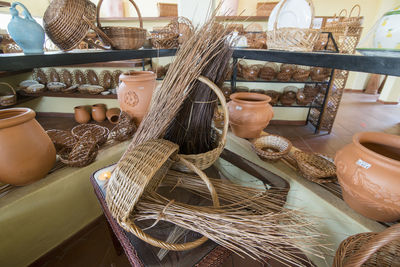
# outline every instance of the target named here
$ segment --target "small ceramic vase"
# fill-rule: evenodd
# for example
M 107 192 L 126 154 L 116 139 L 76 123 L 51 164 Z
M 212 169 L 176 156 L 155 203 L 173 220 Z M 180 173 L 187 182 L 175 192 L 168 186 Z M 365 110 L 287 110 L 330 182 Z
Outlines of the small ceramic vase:
M 92 117 L 95 121 L 100 122 L 104 121 L 106 118 L 106 108 L 105 104 L 94 104 L 96 105 L 92 105 Z
M 35 112 L 28 108 L 13 108 L 0 110 L 0 182 L 19 186 L 26 185 L 45 177 L 50 170 L 54 166 L 56 159 L 56 150 L 51 140 L 39 123 L 35 119 Z
M 75 121 L 81 124 L 87 123 L 89 122 L 91 118 L 91 113 L 90 115 L 89 108 L 86 106 L 76 106 L 75 108 L 74 106 L 74 111 Z
M 45 33 L 43 29 L 40 24 L 35 21 L 29 12 L 24 5 L 18 2 L 13 2 L 10 9 L 10 13 L 12 16 L 11 20 L 8 25 L 7 29 L 9 34 L 14 41 L 23 49 L 24 54 L 43 54 L 44 52 L 43 47 L 45 39 Z M 20 17 L 16 6 L 22 7 L 23 11 L 24 18 Z
M 119 78 L 121 82 L 117 90 L 118 98 L 121 110 L 127 112 L 134 120 L 137 126 L 139 125 L 143 118 L 147 113 L 155 86 L 156 86 L 156 77 L 155 73 L 148 71 L 130 71 L 132 72 L 127 72 L 120 75 Z
M 113 124 L 117 124 L 119 121 L 120 116 L 120 112 L 121 112 L 119 108 L 110 108 L 112 109 L 108 109 L 106 113 L 106 116 L 110 123 L 111 122 Z
M 343 196 L 346 203 L 353 209 L 359 213 L 371 219 L 383 222 L 392 222 L 400 220 L 400 136 L 373 132 L 362 132 L 353 136 L 353 142 L 340 150 L 336 153 L 335 162 L 337 169 L 338 180 L 342 188 Z
M 268 96 L 262 94 L 241 92 L 243 93 L 235 93 L 230 96 L 231 100 L 228 104 L 229 116 L 229 123 L 234 134 L 239 137 L 244 138 L 258 138 L 264 128 L 268 125 L 274 114 L 272 107 L 269 103 L 272 99 Z

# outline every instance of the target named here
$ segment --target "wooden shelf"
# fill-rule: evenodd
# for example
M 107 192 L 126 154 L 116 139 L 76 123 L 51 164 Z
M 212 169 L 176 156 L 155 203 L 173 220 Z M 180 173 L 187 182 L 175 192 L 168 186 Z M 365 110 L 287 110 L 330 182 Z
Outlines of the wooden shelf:
M 0 2 L 0 7 L 10 7 L 11 5 L 9 2 L 1 1 Z
M 102 62 L 83 64 L 64 66 L 59 66 L 62 67 L 84 67 L 89 68 L 100 67 L 109 68 L 113 67 L 120 68 L 129 68 L 142 67 L 142 59 L 136 59 L 132 60 L 114 61 L 106 62 Z M 146 66 L 147 65 L 151 64 L 151 60 L 145 60 L 144 62 Z
M 10 71 L 0 71 L 0 78 L 8 77 L 11 76 L 25 73 L 32 72 L 32 69 L 28 69 L 26 70 Z
M 103 22 L 117 21 L 115 22 L 122 21 L 139 21 L 139 18 L 137 17 L 110 17 L 108 18 L 101 18 L 100 22 L 105 21 Z M 142 20 L 145 21 L 166 21 L 168 22 L 173 19 L 178 18 L 176 17 L 142 17 Z
M 9 106 L 0 106 L 0 109 L 3 109 L 12 108 L 18 105 L 22 104 L 31 100 L 35 99 L 37 97 L 31 96 L 17 95 L 17 103 L 13 105 Z
M 47 91 L 40 93 L 27 93 L 21 90 L 19 92 L 18 90 L 18 95 L 28 97 L 55 97 L 76 98 L 85 98 L 106 99 L 117 99 L 117 95 L 115 94 L 104 95 L 98 94 L 95 95 L 91 94 L 83 94 L 78 92 L 72 93 L 53 92 Z

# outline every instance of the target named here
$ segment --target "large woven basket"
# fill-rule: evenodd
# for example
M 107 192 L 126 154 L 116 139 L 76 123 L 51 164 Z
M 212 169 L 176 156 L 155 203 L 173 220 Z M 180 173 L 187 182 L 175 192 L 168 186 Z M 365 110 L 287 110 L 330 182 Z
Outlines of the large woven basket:
M 374 232 L 356 234 L 346 239 L 340 244 L 335 256 L 333 264 L 333 267 L 367 267 L 400 266 L 400 223 L 393 226 L 380 233 L 372 233 Z
M 211 81 L 205 77 L 201 76 L 197 79 L 210 87 L 214 92 L 217 96 L 221 104 L 222 109 L 224 114 L 224 126 L 221 134 L 219 134 L 218 130 L 215 130 L 217 134 L 217 138 L 216 142 L 218 143 L 217 147 L 207 152 L 199 154 L 183 155 L 179 155 L 183 158 L 192 163 L 201 170 L 204 170 L 208 168 L 218 159 L 224 148 L 226 141 L 227 134 L 229 125 L 229 114 L 226 102 L 225 97 L 220 88 Z M 188 168 L 180 162 L 177 162 L 171 167 L 175 170 L 186 172 L 191 172 Z
M 45 12 L 43 19 L 44 28 L 47 34 L 54 44 L 62 50 L 66 51 L 73 49 L 81 43 L 86 37 L 91 25 L 88 21 L 95 21 L 96 17 L 96 5 L 88 0 L 52 0 Z
M 319 38 L 321 31 L 318 29 L 312 29 L 313 22 L 314 18 L 314 6 L 312 0 L 307 0 L 311 7 L 312 11 L 312 18 L 311 23 L 309 29 L 293 28 L 288 27 L 282 28 L 277 29 L 278 19 L 281 11 L 287 0 L 284 0 L 279 9 L 276 18 L 274 25 L 274 29 L 267 32 L 267 39 L 268 49 L 280 50 L 291 51 L 305 51 L 310 52 L 314 50 L 314 45 Z
M 108 38 L 103 39 L 103 36 L 100 36 L 104 42 L 109 43 L 113 49 L 123 50 L 132 49 L 138 49 L 142 47 L 146 40 L 146 36 L 147 30 L 143 29 L 143 22 L 141 14 L 139 8 L 133 0 L 129 0 L 135 8 L 139 18 L 140 28 L 136 27 L 122 27 L 112 26 L 102 27 L 100 21 L 100 10 L 103 0 L 99 0 L 97 8 L 97 27 L 106 34 Z M 100 34 L 99 30 L 95 30 L 96 32 Z
M 214 187 L 206 175 L 194 165 L 177 154 L 179 146 L 169 141 L 160 139 L 158 140 L 151 140 L 137 146 L 125 154 L 114 170 L 107 187 L 106 202 L 111 213 L 123 229 L 132 233 L 144 241 L 154 246 L 169 250 L 180 251 L 192 249 L 202 244 L 208 239 L 204 236 L 194 241 L 181 244 L 174 244 L 165 242 L 152 237 L 147 234 L 141 229 L 131 220 L 131 216 L 135 211 L 135 206 L 143 195 L 152 194 L 158 188 L 168 171 L 171 165 L 174 161 L 179 160 L 185 165 L 199 175 L 199 176 L 206 184 L 210 191 L 214 206 L 219 207 L 218 197 Z

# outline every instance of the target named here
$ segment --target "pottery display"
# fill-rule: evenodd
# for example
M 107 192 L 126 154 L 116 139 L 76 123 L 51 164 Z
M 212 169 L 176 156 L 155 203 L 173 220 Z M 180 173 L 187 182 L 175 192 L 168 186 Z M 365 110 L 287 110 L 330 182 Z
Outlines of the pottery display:
M 28 184 L 38 180 L 46 176 L 46 175 L 54 165 L 56 158 L 56 150 L 51 140 L 39 123 L 35 119 L 36 115 L 34 111 L 28 108 L 12 108 L 0 110 L 0 177 L 0 182 L 19 186 Z
M 106 118 L 106 108 L 105 104 L 94 104 L 96 105 L 92 105 L 92 116 L 93 120 L 98 121 L 96 122 L 101 122 L 105 120 Z
M 271 100 L 270 96 L 254 93 L 240 92 L 242 93 L 235 93 L 230 96 L 231 100 L 228 104 L 229 116 L 229 123 L 234 134 L 239 137 L 244 138 L 258 138 L 264 128 L 268 125 L 274 114 L 272 107 L 269 103 Z
M 154 72 L 146 71 L 131 71 L 123 73 L 119 76 L 120 82 L 117 92 L 118 97 L 118 101 L 120 105 L 121 110 L 127 112 L 134 120 L 138 126 L 146 114 L 148 110 L 153 92 L 155 88 L 156 84 L 156 75 Z
M 119 122 L 120 114 L 121 112 L 119 108 L 110 108 L 112 109 L 108 109 L 106 113 L 106 116 L 110 123 L 115 124 L 117 124 Z
M 18 45 L 23 50 L 24 54 L 43 54 L 44 52 L 43 48 L 45 39 L 45 33 L 41 25 L 34 20 L 30 13 L 24 5 L 18 2 L 13 2 L 9 10 L 12 17 L 9 23 L 7 28 L 8 32 L 11 37 Z M 19 12 L 15 7 L 19 6 L 23 9 L 22 13 L 25 18 L 19 17 Z
M 400 220 L 400 136 L 374 132 L 362 132 L 353 136 L 353 143 L 346 146 L 336 153 L 335 162 L 337 169 L 337 176 L 342 189 L 344 200 L 350 207 L 359 213 L 371 219 L 384 222 L 391 222 Z
M 376 28 L 373 41 L 375 48 L 392 49 L 400 49 L 400 7 L 398 7 L 384 14 L 382 18 L 380 19 Z
M 74 108 L 74 115 L 75 121 L 81 124 L 88 123 L 91 119 L 91 115 L 88 106 L 77 106 L 75 107 Z

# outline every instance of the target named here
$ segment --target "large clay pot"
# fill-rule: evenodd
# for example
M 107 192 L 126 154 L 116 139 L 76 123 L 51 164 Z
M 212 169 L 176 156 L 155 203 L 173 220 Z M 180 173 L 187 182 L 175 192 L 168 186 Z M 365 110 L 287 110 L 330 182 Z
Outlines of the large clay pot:
M 337 176 L 343 192 L 343 197 L 346 203 L 357 212 L 367 217 L 378 221 L 387 222 L 396 221 L 400 219 L 400 136 L 391 135 L 382 133 L 366 132 L 355 134 L 353 138 L 353 143 L 346 146 L 336 153 L 335 162 L 337 166 Z
M 274 114 L 272 107 L 269 103 L 272 99 L 268 96 L 263 94 L 242 92 L 240 93 L 235 93 L 230 96 L 231 100 L 228 104 L 229 116 L 229 123 L 234 134 L 239 137 L 244 138 L 258 138 L 264 128 L 268 125 Z
M 29 184 L 42 178 L 48 173 L 55 163 L 56 159 L 56 150 L 51 140 L 39 123 L 35 119 L 35 112 L 27 108 L 0 109 L 0 182 L 19 186 Z
M 134 120 L 138 126 L 146 114 L 148 110 L 151 100 L 152 95 L 156 85 L 156 73 L 149 71 L 132 71 L 121 74 L 119 78 L 120 82 L 117 93 L 120 106 L 121 110 L 127 112 Z

